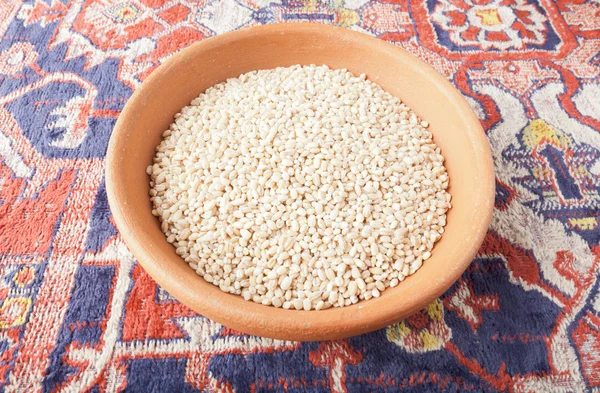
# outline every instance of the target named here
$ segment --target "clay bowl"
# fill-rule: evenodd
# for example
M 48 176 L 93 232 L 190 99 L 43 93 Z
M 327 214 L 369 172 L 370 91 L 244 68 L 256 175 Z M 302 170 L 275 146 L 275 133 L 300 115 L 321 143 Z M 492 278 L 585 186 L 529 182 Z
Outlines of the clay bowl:
M 376 330 L 399 321 L 424 307 L 450 287 L 468 266 L 482 242 L 491 218 L 494 196 L 494 176 L 489 146 L 479 121 L 461 94 L 442 76 L 431 67 L 399 48 L 363 34 L 339 28 L 309 24 L 281 24 L 244 29 L 199 42 L 176 54 L 150 75 L 131 97 L 118 119 L 109 144 L 106 167 L 106 180 L 109 202 L 116 224 L 128 247 L 148 273 L 175 298 L 199 313 L 231 328 L 250 334 L 274 338 L 306 341 L 341 338 Z M 346 68 L 357 74 L 363 73 L 394 95 L 398 96 L 429 123 L 436 142 L 442 149 L 450 179 L 453 207 L 448 214 L 446 231 L 432 252 L 432 256 L 418 272 L 393 289 L 387 289 L 380 298 L 360 302 L 354 306 L 317 311 L 284 310 L 248 302 L 237 296 L 224 293 L 198 276 L 176 253 L 159 228 L 159 221 L 152 216 L 149 195 L 149 179 L 144 170 L 151 162 L 162 132 L 172 123 L 174 114 L 210 86 L 249 71 L 295 65 L 325 64 L 333 68 Z

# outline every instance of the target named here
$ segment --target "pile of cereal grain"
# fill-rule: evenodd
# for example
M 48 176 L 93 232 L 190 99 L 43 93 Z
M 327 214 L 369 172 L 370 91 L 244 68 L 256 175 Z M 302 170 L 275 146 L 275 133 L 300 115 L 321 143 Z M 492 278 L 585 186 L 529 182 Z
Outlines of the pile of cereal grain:
M 447 175 L 440 152 L 427 128 L 407 106 L 362 75 L 357 77 L 346 71 L 312 65 L 250 72 L 210 88 L 178 113 L 157 149 L 154 164 L 148 167 L 154 215 L 160 218 L 163 231 L 178 253 L 199 275 L 222 290 L 265 305 L 306 310 L 319 310 L 334 306 L 345 306 L 380 295 L 387 287 L 393 287 L 417 270 L 430 256 L 434 244 L 441 236 L 450 204 Z

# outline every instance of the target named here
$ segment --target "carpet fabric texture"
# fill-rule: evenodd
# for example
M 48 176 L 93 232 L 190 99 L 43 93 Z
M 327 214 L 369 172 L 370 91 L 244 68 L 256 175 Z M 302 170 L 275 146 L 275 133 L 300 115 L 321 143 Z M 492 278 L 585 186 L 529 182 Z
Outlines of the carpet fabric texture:
M 579 0 L 332 0 L 324 2 L 301 0 L 0 0 L 0 390 L 6 392 L 460 392 L 600 392 L 600 217 L 600 2 Z M 360 31 L 395 44 L 431 64 L 461 91 L 481 119 L 491 145 L 496 172 L 495 214 L 483 246 L 463 276 L 447 293 L 404 322 L 370 334 L 337 341 L 298 343 L 247 336 L 221 326 L 189 310 L 164 292 L 138 265 L 115 230 L 108 207 L 103 172 L 105 151 L 117 116 L 134 89 L 165 59 L 193 42 L 225 32 L 254 25 L 297 21 L 325 23 Z

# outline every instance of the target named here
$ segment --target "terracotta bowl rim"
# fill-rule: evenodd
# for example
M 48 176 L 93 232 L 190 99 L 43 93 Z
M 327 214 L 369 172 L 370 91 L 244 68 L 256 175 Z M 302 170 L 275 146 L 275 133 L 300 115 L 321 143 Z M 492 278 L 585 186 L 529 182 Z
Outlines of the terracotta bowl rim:
M 404 50 L 382 40 L 357 32 L 332 26 L 308 23 L 287 23 L 258 26 L 230 32 L 195 43 L 174 55 L 153 72 L 135 91 L 125 106 L 117 121 L 111 136 L 106 157 L 106 184 L 108 199 L 114 221 L 128 248 L 152 278 L 178 300 L 203 315 L 227 326 L 245 333 L 279 339 L 306 341 L 341 338 L 364 333 L 382 328 L 424 307 L 448 289 L 460 276 L 468 266 L 478 250 L 486 234 L 492 215 L 495 191 L 495 178 L 489 144 L 479 120 L 465 99 L 448 80 L 427 64 Z M 316 311 L 302 311 L 278 309 L 244 301 L 241 297 L 186 284 L 176 277 L 172 277 L 154 253 L 155 248 L 148 246 L 131 223 L 136 211 L 135 206 L 127 206 L 120 198 L 126 191 L 125 184 L 114 181 L 118 176 L 118 154 L 124 149 L 128 123 L 135 115 L 131 110 L 135 102 L 146 99 L 145 89 L 163 76 L 163 72 L 192 56 L 196 56 L 210 48 L 225 46 L 242 38 L 257 37 L 286 33 L 318 34 L 329 36 L 342 36 L 373 49 L 391 52 L 395 58 L 408 57 L 420 67 L 418 71 L 431 81 L 431 86 L 442 90 L 452 101 L 459 115 L 468 126 L 466 130 L 478 160 L 479 202 L 471 216 L 479 218 L 472 226 L 472 231 L 462 245 L 464 251 L 461 258 L 453 261 L 453 265 L 441 275 L 432 279 L 431 285 L 409 299 L 402 299 L 403 306 L 400 310 L 394 303 L 394 295 L 366 301 L 347 307 Z M 369 307 L 377 301 L 378 307 Z M 190 274 L 197 275 L 191 268 Z M 399 287 L 385 291 L 392 292 Z

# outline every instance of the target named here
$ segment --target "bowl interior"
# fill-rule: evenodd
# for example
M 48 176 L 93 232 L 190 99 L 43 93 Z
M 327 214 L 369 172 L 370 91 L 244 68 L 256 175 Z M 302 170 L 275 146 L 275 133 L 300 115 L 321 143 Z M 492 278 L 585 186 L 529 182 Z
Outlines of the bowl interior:
M 358 33 L 331 27 L 306 24 L 265 26 L 234 32 L 195 44 L 174 56 L 152 74 L 134 94 L 120 116 L 110 142 L 107 160 L 107 186 L 110 204 L 116 223 L 129 248 L 152 277 L 176 298 L 193 309 L 214 320 L 247 333 L 276 338 L 303 340 L 331 339 L 358 334 L 377 329 L 398 321 L 423 307 L 452 285 L 468 265 L 480 245 L 490 220 L 493 203 L 494 178 L 488 145 L 478 120 L 462 96 L 440 75 L 415 57 L 382 41 Z M 332 68 L 345 68 L 356 74 L 364 73 L 390 93 L 400 98 L 430 124 L 435 141 L 442 150 L 449 175 L 453 206 L 448 215 L 446 231 L 434 248 L 432 256 L 419 271 L 395 288 L 386 290 L 381 297 L 347 307 L 316 311 L 283 310 L 247 302 L 240 297 L 224 293 L 198 276 L 174 251 L 160 230 L 158 220 L 151 215 L 151 204 L 148 197 L 149 179 L 144 170 L 152 161 L 157 144 L 179 110 L 208 87 L 251 70 L 296 65 L 325 64 Z

